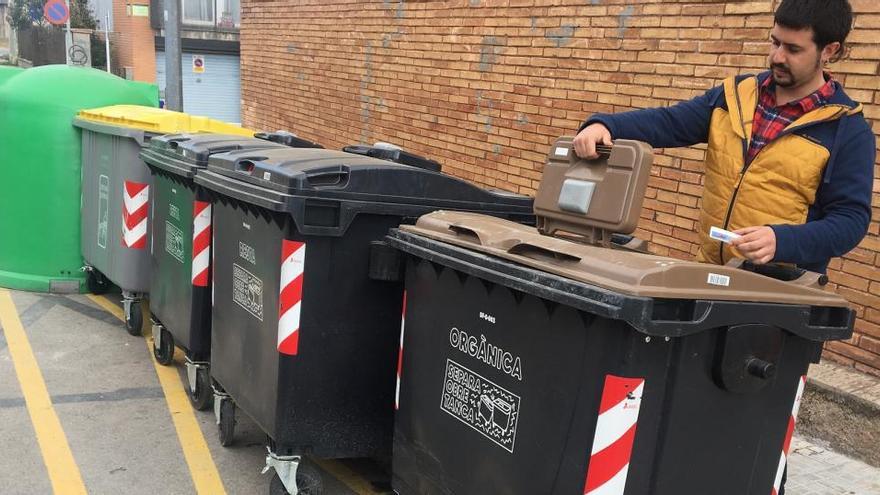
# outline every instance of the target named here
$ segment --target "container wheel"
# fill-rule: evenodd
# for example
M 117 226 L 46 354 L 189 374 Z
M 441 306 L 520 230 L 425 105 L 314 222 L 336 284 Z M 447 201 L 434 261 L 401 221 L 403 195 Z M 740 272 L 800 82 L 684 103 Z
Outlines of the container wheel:
M 153 345 L 153 353 L 156 360 L 159 363 L 166 366 L 172 364 L 174 355 L 175 345 L 174 347 L 173 337 L 163 326 L 161 329 L 160 346 Z
M 188 389 L 188 395 L 193 407 L 197 410 L 206 410 L 210 405 L 213 398 L 213 391 L 209 374 L 208 369 L 204 367 L 199 367 L 196 371 L 196 385 L 195 390 Z
M 323 481 L 320 471 L 308 462 L 303 459 L 298 466 L 296 480 L 299 495 L 323 495 Z M 286 489 L 277 473 L 275 473 L 270 484 L 269 495 L 288 495 L 289 493 Z
M 143 314 L 141 309 L 141 305 L 139 301 L 131 301 L 129 313 L 125 315 L 125 327 L 129 334 L 133 336 L 142 336 Z
M 86 283 L 88 291 L 93 294 L 98 295 L 105 294 L 109 289 L 111 284 L 107 278 L 102 273 L 95 269 L 91 269 L 86 272 L 87 274 Z
M 220 444 L 225 447 L 231 445 L 233 440 L 235 425 L 235 403 L 230 399 L 221 401 L 218 430 Z

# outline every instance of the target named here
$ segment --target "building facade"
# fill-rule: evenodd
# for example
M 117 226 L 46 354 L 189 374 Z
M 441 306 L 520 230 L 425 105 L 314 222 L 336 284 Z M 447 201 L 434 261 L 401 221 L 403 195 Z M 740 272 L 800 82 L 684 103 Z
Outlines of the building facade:
M 235 123 L 240 122 L 240 94 L 239 41 L 240 11 L 238 0 L 181 0 L 182 67 L 184 111 Z M 112 0 L 111 28 L 117 60 L 113 65 L 120 67 L 126 78 L 157 83 L 163 95 L 165 86 L 165 53 L 164 8 L 162 0 Z

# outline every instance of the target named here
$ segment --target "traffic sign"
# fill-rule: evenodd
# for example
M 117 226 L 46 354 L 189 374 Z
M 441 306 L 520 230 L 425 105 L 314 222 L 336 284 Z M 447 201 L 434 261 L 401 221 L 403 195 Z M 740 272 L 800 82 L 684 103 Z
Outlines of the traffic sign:
M 205 59 L 203 55 L 193 55 L 192 60 L 192 67 L 193 73 L 200 74 L 205 73 Z
M 66 23 L 70 16 L 70 11 L 64 0 L 49 0 L 45 5 L 43 10 L 45 18 L 50 24 L 57 25 L 62 25 Z

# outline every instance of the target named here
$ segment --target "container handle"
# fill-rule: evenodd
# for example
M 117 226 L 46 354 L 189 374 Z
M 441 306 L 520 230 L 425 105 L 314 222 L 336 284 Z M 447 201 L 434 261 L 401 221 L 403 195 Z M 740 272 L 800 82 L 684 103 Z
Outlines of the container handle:
M 344 184 L 348 180 L 349 172 L 347 169 L 336 169 L 338 170 L 324 171 L 318 171 L 307 174 L 307 178 L 310 185 L 314 187 L 331 186 L 336 186 Z
M 527 242 L 521 242 L 509 248 L 507 252 L 514 255 L 518 255 L 539 261 L 548 262 L 557 262 L 576 263 L 581 261 L 580 257 L 563 252 L 562 251 L 542 246 L 535 245 Z
M 812 272 L 792 265 L 774 264 L 773 263 L 760 265 L 752 263 L 751 261 L 739 258 L 734 258 L 727 263 L 728 266 L 745 270 L 796 285 L 818 288 L 823 288 L 828 282 L 828 275 Z
M 236 162 L 235 165 L 236 171 L 248 174 L 252 174 L 256 166 L 253 160 L 242 160 Z
M 480 238 L 479 233 L 475 230 L 465 226 L 452 224 L 448 226 L 448 230 L 454 233 L 457 237 L 462 238 L 468 241 L 479 245 L 483 245 L 482 239 Z

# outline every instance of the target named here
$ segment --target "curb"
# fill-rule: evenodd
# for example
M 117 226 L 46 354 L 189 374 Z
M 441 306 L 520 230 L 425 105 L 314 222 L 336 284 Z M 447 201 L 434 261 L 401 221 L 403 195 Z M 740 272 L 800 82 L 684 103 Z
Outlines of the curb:
M 810 368 L 806 389 L 797 426 L 798 434 L 813 440 L 843 454 L 860 460 L 870 465 L 880 467 L 880 425 L 880 379 L 830 362 L 823 362 Z

